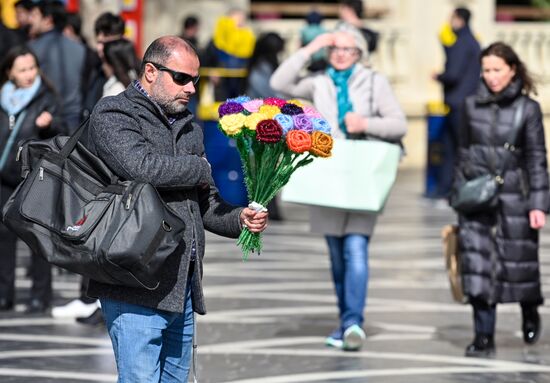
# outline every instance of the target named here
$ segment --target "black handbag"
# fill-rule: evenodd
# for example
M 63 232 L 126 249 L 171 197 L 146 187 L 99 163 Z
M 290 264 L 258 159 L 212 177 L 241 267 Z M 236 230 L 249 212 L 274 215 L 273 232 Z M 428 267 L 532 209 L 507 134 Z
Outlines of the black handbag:
M 498 170 L 494 164 L 495 154 L 493 150 L 492 173 L 481 175 L 465 182 L 451 194 L 450 203 L 453 208 L 460 213 L 465 214 L 470 214 L 494 210 L 498 205 L 498 198 L 499 190 L 504 181 L 503 175 L 506 169 L 507 163 L 507 156 L 501 166 Z M 525 101 L 523 95 L 518 101 L 517 109 L 515 113 L 513 126 L 507 141 L 503 147 L 513 153 L 516 149 L 514 145 L 519 131 L 521 127 L 523 118 Z
M 18 156 L 21 162 L 24 179 L 18 186 L 3 208 L 3 220 L 6 226 L 28 245 L 32 251 L 46 259 L 53 264 L 103 283 L 144 288 L 152 290 L 159 286 L 160 272 L 165 260 L 181 245 L 185 224 L 182 219 L 165 204 L 155 188 L 151 184 L 131 181 L 122 181 L 96 156 L 78 140 L 87 129 L 88 120 L 70 137 L 59 136 L 46 140 L 31 140 L 19 148 Z

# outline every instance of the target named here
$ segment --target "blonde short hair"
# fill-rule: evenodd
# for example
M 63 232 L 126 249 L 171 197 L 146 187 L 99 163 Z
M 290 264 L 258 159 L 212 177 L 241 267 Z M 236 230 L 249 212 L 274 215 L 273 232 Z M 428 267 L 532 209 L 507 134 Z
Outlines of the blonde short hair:
M 367 47 L 367 43 L 361 31 L 357 28 L 351 24 L 342 22 L 337 25 L 333 31 L 334 32 L 341 32 L 349 34 L 354 38 L 355 44 L 360 51 L 361 56 L 361 60 L 368 60 L 369 56 Z

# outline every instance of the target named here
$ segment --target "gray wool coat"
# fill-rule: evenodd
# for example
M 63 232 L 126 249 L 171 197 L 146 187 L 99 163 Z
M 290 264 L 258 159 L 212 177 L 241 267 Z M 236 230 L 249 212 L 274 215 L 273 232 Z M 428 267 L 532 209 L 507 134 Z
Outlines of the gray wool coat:
M 368 134 L 385 141 L 398 142 L 405 134 L 407 130 L 406 118 L 387 80 L 384 76 L 369 69 L 357 63 L 348 81 L 348 89 L 354 112 L 360 114 L 366 121 Z M 331 127 L 331 135 L 335 138 L 345 138 L 338 125 L 338 112 L 336 88 L 331 78 L 323 71 L 304 76 L 299 75 L 310 59 L 302 49 L 291 56 L 280 65 L 271 78 L 270 85 L 274 90 L 288 95 L 313 101 L 314 106 L 328 122 Z M 377 214 L 360 213 L 323 207 L 311 206 L 310 211 L 310 224 L 313 232 L 329 235 L 342 236 L 348 234 L 356 234 L 373 235 Z M 350 166 L 359 166 L 362 164 L 350 164 Z
M 122 94 L 100 100 L 92 113 L 86 145 L 95 153 L 121 178 L 148 182 L 156 186 L 164 200 L 184 220 L 186 227 L 180 248 L 166 260 L 163 270 L 163 277 L 158 288 L 152 291 L 144 289 L 104 284 L 91 280 L 88 290 L 88 296 L 113 299 L 172 312 L 183 312 L 185 305 L 185 292 L 189 277 L 192 289 L 193 308 L 199 315 L 206 312 L 202 288 L 203 259 L 205 247 L 205 229 L 220 235 L 236 238 L 241 233 L 240 214 L 242 208 L 229 205 L 222 200 L 211 176 L 210 166 L 204 158 L 203 135 L 202 128 L 192 121 L 193 115 L 189 112 L 182 118 L 171 124 L 156 104 L 131 85 Z M 197 259 L 194 266 L 190 272 L 192 239 L 195 238 Z

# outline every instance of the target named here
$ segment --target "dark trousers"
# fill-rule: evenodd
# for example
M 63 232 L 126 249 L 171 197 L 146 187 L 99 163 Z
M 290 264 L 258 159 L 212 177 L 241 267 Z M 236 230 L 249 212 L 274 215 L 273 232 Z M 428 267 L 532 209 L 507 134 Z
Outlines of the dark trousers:
M 481 334 L 491 336 L 493 336 L 495 332 L 496 320 L 496 305 L 490 305 L 484 302 L 471 298 L 470 302 L 473 308 L 474 329 L 476 334 Z M 522 315 L 525 315 L 537 307 L 540 303 L 526 302 L 521 302 Z
M 86 304 L 91 304 L 98 300 L 95 298 L 91 298 L 87 296 L 87 291 L 90 280 L 88 277 L 81 276 L 80 292 L 80 296 L 79 299 Z
M 442 198 L 447 198 L 451 190 L 453 182 L 454 168 L 458 144 L 457 140 L 460 123 L 460 111 L 456 108 L 452 108 L 447 116 L 445 126 L 443 130 L 441 139 L 442 151 L 442 161 L 438 176 L 439 182 L 437 193 L 437 197 Z
M 8 229 L 4 224 L 0 222 L 0 297 L 15 301 L 15 277 L 17 236 Z M 44 302 L 50 303 L 52 296 L 52 289 L 51 284 L 52 280 L 50 264 L 43 258 L 33 253 L 31 259 L 31 270 L 32 286 L 30 295 L 31 299 L 39 299 Z M 4 185 L 0 185 L 0 203 L 2 208 L 14 189 Z
M 490 336 L 494 336 L 493 335 L 495 331 L 496 321 L 496 305 L 490 305 L 484 302 L 473 299 L 470 300 L 473 310 L 474 328 L 476 334 L 481 334 Z

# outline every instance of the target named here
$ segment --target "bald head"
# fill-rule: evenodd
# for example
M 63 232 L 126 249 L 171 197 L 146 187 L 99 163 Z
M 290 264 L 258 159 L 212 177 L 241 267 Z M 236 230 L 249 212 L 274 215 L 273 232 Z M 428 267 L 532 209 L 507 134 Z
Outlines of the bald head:
M 153 41 L 147 49 L 144 55 L 139 76 L 142 77 L 144 73 L 146 63 L 151 62 L 164 65 L 174 56 L 189 55 L 198 61 L 198 54 L 190 43 L 178 36 L 163 36 Z

